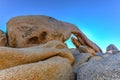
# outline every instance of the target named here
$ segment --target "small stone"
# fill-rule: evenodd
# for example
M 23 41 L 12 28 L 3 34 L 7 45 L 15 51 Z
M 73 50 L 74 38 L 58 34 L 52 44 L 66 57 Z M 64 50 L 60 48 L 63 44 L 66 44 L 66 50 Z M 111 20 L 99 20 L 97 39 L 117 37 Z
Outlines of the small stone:
M 110 44 L 106 49 L 106 51 L 114 50 L 118 51 L 118 49 L 114 44 Z
M 106 49 L 106 53 L 109 54 L 115 54 L 120 52 L 118 48 L 113 44 L 110 44 Z

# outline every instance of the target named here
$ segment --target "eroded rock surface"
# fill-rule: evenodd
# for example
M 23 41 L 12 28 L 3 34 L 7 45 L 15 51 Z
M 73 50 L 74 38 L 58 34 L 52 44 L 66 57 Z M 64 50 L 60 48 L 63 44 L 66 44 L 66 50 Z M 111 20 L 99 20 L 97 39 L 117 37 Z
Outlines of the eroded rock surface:
M 106 51 L 114 50 L 119 51 L 117 47 L 113 44 L 110 44 L 106 49 Z
M 88 53 L 92 56 L 95 56 L 97 52 L 102 52 L 102 51 L 96 44 L 91 41 L 81 32 L 77 33 L 73 33 L 77 38 L 77 39 L 73 37 L 71 38 L 73 43 L 76 47 L 77 48 L 79 49 L 80 53 Z
M 91 48 L 87 46 L 79 46 L 78 50 L 79 50 L 80 53 L 87 53 L 91 56 L 95 56 L 96 54 L 96 52 Z
M 106 53 L 111 54 L 115 54 L 120 52 L 118 48 L 113 44 L 110 44 L 106 49 Z
M 1 29 L 0 31 L 0 46 L 6 46 L 7 44 L 6 32 L 5 34 Z
M 67 59 L 69 64 L 73 64 L 74 60 L 74 58 L 72 54 L 69 50 L 65 45 L 65 44 L 59 41 L 58 41 L 52 40 L 54 41 L 49 41 L 48 43 L 41 45 L 33 47 L 25 48 L 12 48 L 4 47 L 0 47 L 0 69 L 3 69 L 19 65 L 24 64 L 31 63 L 47 59 L 54 56 L 58 56 L 56 55 L 63 57 Z
M 60 21 L 48 16 L 17 16 L 19 17 L 15 17 L 9 20 L 7 24 L 8 41 L 10 47 L 28 47 L 37 45 L 46 43 L 47 42 L 51 40 L 58 40 L 62 42 L 64 42 L 69 38 L 71 34 L 74 34 L 77 38 L 77 40 L 76 41 L 72 39 L 72 40 L 76 47 L 80 46 L 83 45 L 81 46 L 86 46 L 86 48 L 87 52 L 85 53 L 89 52 L 92 56 L 94 56 L 96 52 L 101 52 L 101 49 L 94 43 L 85 36 L 84 33 L 81 32 L 75 25 L 68 23 Z M 79 45 L 76 44 L 78 43 Z
M 7 24 L 7 30 L 9 38 L 8 37 L 9 42 L 9 46 L 14 47 L 23 47 L 34 46 L 39 44 L 43 44 L 51 40 L 58 40 L 62 42 L 66 41 L 70 36 L 71 34 L 71 32 L 79 32 L 78 28 L 72 24 L 60 21 L 55 19 L 51 17 L 45 16 L 18 16 L 20 17 L 15 17 L 9 20 Z
M 95 43 L 88 39 L 84 33 L 78 29 L 75 25 L 57 20 L 51 17 L 41 15 L 37 16 L 33 15 L 35 16 L 21 16 L 15 17 L 9 20 L 7 24 L 7 38 L 8 46 L 10 47 L 0 47 L 0 80 L 49 80 L 74 80 L 74 75 L 73 70 L 74 68 L 74 72 L 77 73 L 80 66 L 86 62 L 88 62 L 91 57 L 96 55 L 96 52 L 102 52 L 102 51 Z M 72 50 L 70 51 L 64 43 L 70 36 L 71 34 L 75 35 L 76 39 L 72 37 L 72 41 L 77 48 L 78 49 Z M 74 60 L 74 56 L 75 58 L 75 63 Z M 72 68 L 71 64 L 72 66 L 73 64 L 73 69 Z
M 3 70 L 0 71 L 0 80 L 74 80 L 74 74 L 71 66 L 68 62 L 67 64 L 67 60 L 64 58 L 57 56 L 55 57 L 53 57 L 44 61 L 41 61 L 34 63 L 23 65 L 18 66 Z
M 75 59 L 73 66 L 73 69 L 76 74 L 80 65 L 81 65 L 89 60 L 90 56 L 88 53 L 80 53 L 78 49 L 71 49 L 71 51 Z
M 83 64 L 80 66 L 79 67 L 77 76 L 77 80 L 119 80 L 120 78 L 120 54 L 116 54 L 102 59 L 101 60 L 91 61 L 88 62 Z
M 95 61 L 103 59 L 103 57 L 101 56 L 94 56 L 90 58 L 89 61 Z
M 74 80 L 74 75 L 73 70 L 71 65 L 73 64 L 74 60 L 74 58 L 72 54 L 68 48 L 67 48 L 65 44 L 59 41 L 53 40 L 54 41 L 50 41 L 45 44 L 33 47 L 25 48 L 16 48 L 0 47 L 0 80 Z

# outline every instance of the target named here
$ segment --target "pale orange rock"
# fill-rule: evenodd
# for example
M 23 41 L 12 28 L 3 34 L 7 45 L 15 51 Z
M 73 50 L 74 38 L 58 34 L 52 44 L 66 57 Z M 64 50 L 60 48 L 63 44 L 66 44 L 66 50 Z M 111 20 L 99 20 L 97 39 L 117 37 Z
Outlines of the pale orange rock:
M 0 80 L 75 80 L 74 77 L 74 75 L 73 70 L 71 66 L 67 61 L 67 59 L 59 56 L 57 56 L 46 60 L 37 62 L 35 63 L 27 64 L 14 67 L 2 70 L 0 70 Z
M 43 44 L 51 40 L 58 40 L 62 42 L 65 42 L 70 36 L 72 32 L 77 32 L 79 31 L 77 27 L 72 24 L 60 21 L 48 16 L 37 16 L 33 15 L 35 16 L 21 16 L 15 17 L 9 20 L 7 24 L 7 32 L 9 37 L 8 38 L 8 42 L 10 47 L 23 47 L 34 46 L 39 44 Z
M 79 45 L 80 47 L 82 43 L 75 38 L 73 36 L 71 39 L 73 43 L 76 47 L 77 48 L 79 48 Z
M 95 56 L 96 55 L 96 51 L 92 48 L 87 45 L 83 44 L 78 40 L 72 37 L 73 38 L 71 38 L 73 43 L 79 51 L 81 53 L 87 53 L 91 56 Z
M 4 47 L 0 47 L 0 69 L 4 69 L 12 67 L 19 65 L 31 63 L 36 62 L 43 60 L 45 60 L 52 57 L 57 56 L 59 56 L 67 59 L 69 64 L 73 64 L 74 60 L 74 58 L 72 54 L 69 49 L 65 46 L 65 44 L 59 41 L 53 40 L 54 41 L 50 41 L 45 44 L 33 47 L 25 48 L 14 48 Z
M 40 44 L 42 45 L 26 48 L 14 48 L 4 47 L 0 47 L 0 80 L 74 80 L 74 75 L 73 70 L 71 65 L 73 64 L 74 60 L 74 58 L 71 52 L 66 46 L 65 44 L 61 42 L 56 40 L 51 40 L 53 41 L 50 41 L 45 44 Z
M 7 44 L 6 32 L 5 34 L 1 29 L 0 31 L 0 46 L 6 46 Z
M 85 36 L 83 32 L 78 29 L 75 25 L 68 23 L 60 21 L 48 16 L 37 16 L 33 15 L 35 16 L 21 16 L 15 17 L 9 20 L 7 24 L 8 41 L 10 47 L 28 47 L 37 45 L 46 43 L 47 42 L 53 40 L 58 40 L 62 42 L 64 42 L 69 38 L 71 34 L 73 34 L 77 37 L 77 41 L 73 42 L 77 48 L 78 47 L 81 45 L 89 47 L 95 51 L 96 52 L 102 52 L 102 50 L 94 43 Z
M 87 45 L 84 44 L 84 45 L 78 40 L 72 37 L 73 38 L 71 38 L 73 43 L 79 51 L 81 53 L 87 53 L 91 56 L 95 56 L 96 54 L 95 50 Z
M 73 33 L 77 38 L 78 39 L 72 38 L 72 41 L 76 47 L 78 47 L 82 45 L 83 47 L 84 45 L 87 46 L 91 48 L 96 52 L 102 52 L 102 51 L 99 46 L 98 46 L 93 42 L 86 37 L 81 31 L 77 32 L 73 32 Z
M 80 31 L 81 32 L 73 32 L 73 33 L 76 37 L 77 38 L 72 37 L 71 39 L 73 43 L 76 47 L 77 49 L 78 47 L 79 52 L 82 53 L 87 53 L 91 56 L 95 56 L 97 52 L 102 52 L 102 50 L 98 47 L 100 46 L 98 46 L 90 40 Z

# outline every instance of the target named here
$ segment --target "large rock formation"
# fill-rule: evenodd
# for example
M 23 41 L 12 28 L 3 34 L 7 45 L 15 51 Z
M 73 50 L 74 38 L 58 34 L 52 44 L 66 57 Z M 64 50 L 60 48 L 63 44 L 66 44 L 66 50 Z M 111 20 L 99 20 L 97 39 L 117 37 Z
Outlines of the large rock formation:
M 71 39 L 73 43 L 76 47 L 76 49 L 77 47 L 80 52 L 81 53 L 88 53 L 92 56 L 95 56 L 97 52 L 102 52 L 102 51 L 96 44 L 91 41 L 81 32 L 77 33 L 74 33 L 74 34 L 77 38 L 77 39 L 73 37 Z
M 69 37 L 70 37 L 71 33 L 75 35 L 78 39 L 78 41 L 81 45 L 89 47 L 89 49 L 91 49 L 95 52 L 101 52 L 101 49 L 86 37 L 75 25 L 68 23 L 60 21 L 57 20 L 51 17 L 45 16 L 18 16 L 20 17 L 15 17 L 8 21 L 7 25 L 8 41 L 10 47 L 24 47 L 33 46 L 46 43 L 47 42 L 51 40 L 58 40 L 62 42 L 66 41 Z M 91 54 L 96 54 L 94 53 L 93 53 Z M 74 41 L 73 42 L 74 44 Z
M 48 43 L 34 47 L 24 48 L 12 48 L 4 47 L 0 47 L 0 69 L 3 69 L 19 65 L 24 64 L 31 63 L 47 59 L 54 56 L 58 56 L 57 55 L 68 59 L 68 62 L 71 64 L 73 64 L 74 60 L 74 58 L 72 54 L 69 50 L 65 45 L 64 43 L 58 41 L 52 40 L 54 41 L 49 41 Z
M 18 66 L 10 68 L 3 70 L 0 71 L 0 80 L 74 80 L 74 73 L 73 73 L 71 65 L 68 62 L 67 64 L 67 60 L 64 58 L 56 56 L 56 57 L 51 58 L 47 60 L 34 63 L 23 65 Z
M 95 61 L 96 60 L 90 61 L 88 62 L 83 64 L 80 66 L 79 67 L 77 76 L 77 80 L 119 80 L 120 78 L 120 54 L 119 53 L 99 60 Z
M 71 64 L 73 64 L 74 60 L 74 58 L 69 50 L 65 45 L 65 44 L 59 41 L 58 41 L 52 40 L 54 41 L 49 41 L 48 43 L 38 46 L 34 47 L 24 48 L 18 49 L 20 48 L 14 48 L 0 47 L 0 80 L 74 80 L 74 75 Z
M 76 32 L 74 31 L 78 32 L 79 30 L 73 25 L 72 24 L 60 21 L 57 20 L 51 17 L 45 16 L 22 16 L 13 18 L 9 21 L 8 20 L 7 26 L 8 38 L 9 42 L 9 46 L 14 47 L 23 47 L 34 46 L 36 45 L 45 43 L 51 40 L 58 40 L 62 42 L 66 41 L 70 36 L 71 34 L 71 32 Z
M 80 66 L 87 62 L 91 59 L 90 63 L 91 62 L 94 61 L 98 59 L 98 57 L 94 57 L 93 59 L 91 57 L 96 55 L 96 52 L 102 52 L 102 50 L 93 42 L 86 37 L 75 25 L 57 20 L 51 17 L 47 16 L 19 16 L 13 18 L 8 21 L 7 26 L 7 35 L 1 31 L 0 34 L 0 45 L 5 46 L 10 46 L 8 47 L 0 47 L 0 80 L 74 80 L 74 75 L 73 70 L 74 68 L 74 72 L 77 73 Z M 73 50 L 70 51 L 64 43 L 70 36 L 71 34 L 75 35 L 76 38 L 72 38 L 72 42 L 73 42 L 77 49 Z M 75 58 L 75 63 L 74 60 L 74 56 Z M 72 65 L 73 65 L 73 69 L 72 69 Z

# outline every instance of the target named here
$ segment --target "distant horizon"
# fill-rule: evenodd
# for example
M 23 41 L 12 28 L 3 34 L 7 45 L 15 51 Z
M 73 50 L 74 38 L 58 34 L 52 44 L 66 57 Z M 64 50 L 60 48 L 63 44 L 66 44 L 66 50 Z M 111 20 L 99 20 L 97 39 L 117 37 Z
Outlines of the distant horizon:
M 17 16 L 30 15 L 45 15 L 50 16 L 59 20 L 71 23 L 77 26 L 87 37 L 98 45 L 104 52 L 106 51 L 106 47 L 110 44 L 114 44 L 119 50 L 120 46 L 120 36 L 119 38 L 120 30 L 120 4 L 120 0 L 81 0 L 35 0 L 37 1 L 31 0 L 29 1 L 25 0 L 15 1 L 17 0 L 12 0 L 8 2 L 8 0 L 3 0 L 5 1 L 0 1 L 0 8 L 1 12 L 0 21 L 0 29 L 6 32 L 6 25 L 7 21 L 13 17 Z M 75 46 L 70 42 L 72 41 L 67 41 L 67 43 L 70 48 Z

